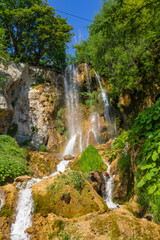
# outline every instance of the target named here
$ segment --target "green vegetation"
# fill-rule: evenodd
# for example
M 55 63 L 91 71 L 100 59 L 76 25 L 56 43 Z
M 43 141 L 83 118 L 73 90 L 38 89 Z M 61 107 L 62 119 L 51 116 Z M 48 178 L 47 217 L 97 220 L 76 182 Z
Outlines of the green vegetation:
M 48 150 L 46 146 L 45 145 L 41 145 L 38 147 L 38 151 L 41 152 L 48 152 Z
M 110 160 L 115 159 L 118 155 L 122 154 L 124 147 L 125 147 L 128 140 L 128 133 L 129 135 L 128 131 L 124 131 L 114 140 L 113 145 L 113 146 L 110 151 L 107 152 L 106 155 L 109 159 Z
M 127 132 L 123 132 L 120 136 L 118 136 L 114 142 L 113 147 L 107 154 L 111 161 L 118 157 L 118 168 L 121 176 L 123 175 L 122 179 L 129 178 L 131 162 L 132 160 L 132 167 L 135 167 L 134 172 L 136 172 L 136 180 L 135 185 L 137 193 L 139 197 L 139 202 L 144 208 L 152 213 L 156 221 L 160 222 L 160 184 L 160 178 L 159 176 L 160 170 L 160 111 L 160 99 L 150 108 L 149 108 L 144 112 L 138 115 L 138 117 L 136 118 L 131 130 Z M 126 145 L 128 142 L 128 147 L 126 150 Z
M 27 159 L 28 153 L 26 149 L 23 149 L 19 147 L 18 143 L 14 139 L 9 136 L 4 135 L 0 135 L 0 185 L 2 185 L 6 183 L 7 182 L 13 182 L 14 179 L 20 175 L 31 174 L 31 172 L 28 167 L 27 164 Z
M 85 181 L 84 178 L 80 172 L 73 172 L 71 175 L 71 181 L 73 184 L 75 189 L 80 192 L 82 191 L 85 185 Z
M 4 39 L 0 46 L 0 53 L 2 52 L 3 54 L 1 58 L 4 59 L 9 55 L 13 58 L 15 62 L 23 62 L 36 65 L 48 66 L 52 66 L 60 69 L 64 67 L 66 63 L 65 64 L 66 52 L 65 54 L 66 47 L 66 43 L 69 42 L 72 35 L 70 32 L 73 28 L 67 24 L 65 19 L 61 18 L 60 15 L 55 16 L 55 10 L 51 7 L 49 7 L 47 1 L 43 0 L 38 0 L 22 1 L 14 0 L 6 1 L 2 0 L 0 3 L 0 40 Z
M 0 217 L 6 217 L 10 218 L 12 216 L 13 212 L 13 210 L 10 205 L 6 204 L 5 203 L 2 207 L 1 211 L 0 212 Z
M 98 91 L 94 91 L 90 93 L 86 92 L 82 92 L 80 93 L 81 99 L 83 104 L 87 104 L 85 105 L 89 108 L 96 108 L 96 104 L 98 101 Z
M 78 216 L 81 216 L 94 211 L 98 211 L 101 207 L 104 208 L 103 211 L 108 210 L 108 209 L 104 201 L 99 197 L 95 196 L 95 192 L 88 183 L 82 173 L 75 171 L 71 171 L 69 170 L 64 173 L 56 176 L 51 185 L 47 186 L 46 193 L 41 194 L 41 192 L 34 193 L 34 209 L 35 213 L 40 213 L 41 215 L 45 215 L 49 213 L 54 213 L 59 216 L 70 218 Z
M 102 158 L 98 152 L 98 151 L 94 146 L 90 145 L 82 152 L 82 156 L 80 158 L 75 164 L 73 167 L 75 169 L 80 170 L 84 173 L 89 173 L 89 172 L 94 170 L 95 171 L 101 171 L 101 172 L 106 170 L 107 168 L 107 167 L 104 162 Z
M 56 129 L 59 134 L 64 135 L 64 131 L 65 133 L 64 128 L 64 124 L 61 118 L 63 114 L 63 113 L 65 110 L 65 108 L 61 108 L 57 113 L 57 116 L 55 121 L 55 125 Z
M 76 50 L 76 55 L 79 62 L 85 62 L 91 65 L 101 75 L 105 76 L 109 81 L 110 87 L 111 89 L 109 93 L 110 97 L 117 102 L 117 98 L 126 91 L 136 93 L 137 96 L 148 90 L 153 91 L 157 89 L 155 84 L 160 85 L 159 80 L 160 75 L 159 66 L 160 34 L 160 4 L 159 0 L 112 0 L 107 1 L 105 0 L 102 7 L 89 26 L 89 39 L 75 46 Z

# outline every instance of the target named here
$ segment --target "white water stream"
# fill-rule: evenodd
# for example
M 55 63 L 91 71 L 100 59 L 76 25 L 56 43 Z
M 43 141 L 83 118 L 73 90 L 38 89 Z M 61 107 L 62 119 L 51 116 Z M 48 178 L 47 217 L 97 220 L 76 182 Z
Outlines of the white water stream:
M 110 171 L 110 165 L 103 159 L 104 162 L 107 166 L 107 173 L 109 174 L 109 178 L 106 180 L 106 176 L 104 176 L 104 177 L 106 181 L 105 188 L 106 188 L 106 192 L 104 198 L 105 201 L 109 209 L 116 209 L 120 207 L 120 205 L 119 204 L 115 204 L 112 200 L 112 190 L 113 180 L 114 176 L 111 176 Z
M 4 192 L 2 191 L 1 190 L 0 188 L 0 212 L 4 204 Z
M 35 184 L 41 181 L 46 178 L 48 178 L 60 173 L 60 172 L 64 172 L 68 165 L 68 163 L 71 161 L 62 160 L 57 166 L 57 171 L 49 176 L 50 177 L 45 177 L 41 179 L 37 179 L 33 178 L 29 181 L 26 184 L 25 182 L 17 184 L 17 188 L 21 189 L 20 190 L 19 193 L 19 197 L 16 210 L 17 213 L 15 221 L 16 222 L 11 225 L 11 230 L 10 234 L 11 240 L 29 240 L 30 238 L 28 234 L 26 233 L 25 232 L 26 229 L 32 226 L 32 218 L 33 204 L 34 204 L 32 195 L 32 191 L 31 187 Z

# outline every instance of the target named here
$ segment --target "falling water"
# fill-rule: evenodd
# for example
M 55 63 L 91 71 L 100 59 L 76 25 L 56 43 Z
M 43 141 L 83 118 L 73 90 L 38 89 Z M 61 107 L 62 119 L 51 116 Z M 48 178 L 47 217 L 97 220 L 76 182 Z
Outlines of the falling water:
M 79 136 L 81 140 L 82 131 L 81 128 L 81 114 L 82 114 L 79 107 L 79 82 L 78 75 L 79 77 L 78 70 L 78 66 L 77 68 L 75 64 L 71 64 L 73 65 L 69 65 L 65 70 L 64 87 L 65 85 L 65 96 L 67 108 L 68 120 L 68 127 L 69 137 L 70 137 L 67 145 L 64 151 L 63 155 L 72 154 L 70 155 L 75 155 L 75 145 L 77 137 Z M 79 148 L 81 151 L 82 147 L 82 141 L 79 141 Z
M 39 182 L 48 177 L 45 177 L 41 179 L 36 179 L 34 178 L 27 182 L 19 183 L 17 184 L 17 188 L 19 188 L 20 189 L 19 194 L 19 198 L 16 210 L 17 212 L 16 218 L 15 221 L 16 222 L 11 225 L 11 233 L 10 231 L 11 240 L 29 240 L 30 238 L 28 234 L 24 232 L 26 231 L 26 229 L 32 226 L 32 219 L 31 214 L 33 210 L 33 204 L 34 204 L 32 195 L 32 191 L 31 187 L 35 184 Z M 59 172 L 64 172 L 70 161 L 62 160 L 57 166 L 57 171 L 49 176 L 49 177 L 56 176 L 54 175 L 61 173 Z
M 101 82 L 100 76 L 95 72 L 95 75 L 100 88 L 101 94 L 102 99 L 104 103 L 104 115 L 106 122 L 108 122 L 109 125 L 108 130 L 110 137 L 112 137 L 112 138 L 116 135 L 117 131 L 117 128 L 115 118 L 114 112 L 112 108 L 110 106 L 106 90 L 103 89 Z
M 0 190 L 0 212 L 4 204 L 4 192 Z
M 26 184 L 25 182 L 21 184 L 21 183 L 16 186 L 20 189 L 19 194 L 19 200 L 17 206 L 17 213 L 15 223 L 12 224 L 11 229 L 11 234 L 10 232 L 11 238 L 13 240 L 28 240 L 29 238 L 28 234 L 26 233 L 25 232 L 26 229 L 32 226 L 31 213 L 33 209 L 33 204 L 32 191 L 31 187 L 40 180 L 38 179 L 32 179 Z M 27 184 L 26 185 L 26 186 L 23 185 Z
M 114 176 L 111 176 L 110 171 L 110 165 L 103 159 L 105 164 L 107 165 L 107 172 L 109 176 L 109 177 L 106 181 L 106 192 L 104 198 L 105 201 L 109 209 L 116 209 L 120 206 L 119 205 L 114 203 L 112 200 L 112 188 L 113 180 Z M 106 178 L 104 175 L 105 179 L 106 179 Z
M 87 140 L 87 146 L 89 145 L 90 133 L 93 133 L 95 139 L 98 145 L 99 144 L 100 144 L 98 137 L 98 135 L 100 131 L 100 118 L 98 113 L 94 112 L 95 113 L 91 113 L 90 117 L 89 122 L 90 123 L 89 128 Z

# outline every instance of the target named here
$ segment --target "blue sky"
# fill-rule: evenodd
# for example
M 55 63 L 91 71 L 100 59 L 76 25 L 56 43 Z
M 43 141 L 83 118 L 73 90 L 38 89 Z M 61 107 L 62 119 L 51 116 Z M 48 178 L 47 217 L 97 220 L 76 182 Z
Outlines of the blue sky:
M 103 0 L 56 0 L 48 0 L 49 5 L 53 7 L 55 9 L 75 15 L 91 20 L 92 20 L 95 14 L 99 12 L 99 9 L 102 5 Z M 82 40 L 87 39 L 88 35 L 88 32 L 86 28 L 85 28 L 88 24 L 89 26 L 89 22 L 73 17 L 67 15 L 59 12 L 57 10 L 57 14 L 60 14 L 63 18 L 67 18 L 67 23 L 73 26 L 74 28 L 73 32 L 75 33 L 75 37 L 72 38 L 72 42 L 71 44 L 75 44 L 76 40 L 78 43 Z M 70 44 L 69 46 L 69 50 L 67 51 L 73 54 L 74 54 L 74 52 Z

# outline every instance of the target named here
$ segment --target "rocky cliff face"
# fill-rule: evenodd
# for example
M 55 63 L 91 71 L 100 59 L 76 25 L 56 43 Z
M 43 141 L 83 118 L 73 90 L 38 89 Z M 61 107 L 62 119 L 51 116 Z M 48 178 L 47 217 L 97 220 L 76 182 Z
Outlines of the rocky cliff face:
M 0 93 L 0 134 L 4 134 L 8 133 L 16 138 L 19 143 L 30 142 L 31 146 L 36 148 L 41 145 L 44 144 L 44 145 L 48 144 L 49 147 L 58 146 L 59 141 L 62 141 L 61 138 L 55 129 L 53 118 L 53 113 L 60 103 L 61 99 L 55 89 L 56 87 L 56 80 L 59 74 L 55 71 L 37 68 L 22 64 L 12 64 L 6 69 L 1 65 L 0 70 L 8 80 L 7 79 L 4 89 Z
M 5 85 L 0 93 L 0 134 L 8 134 L 16 138 L 19 144 L 28 144 L 37 149 L 41 145 L 45 145 L 50 149 L 58 149 L 66 141 L 67 131 L 68 126 L 67 125 L 68 113 L 66 109 L 64 85 L 64 74 L 48 69 L 44 69 L 31 66 L 24 64 L 10 64 L 7 69 L 3 66 L 0 66 L 0 71 L 6 80 Z M 97 145 L 97 141 L 93 133 L 94 128 L 91 126 L 93 121 L 99 121 L 96 123 L 100 125 L 99 134 L 102 133 L 102 141 L 108 140 L 108 127 L 104 120 L 104 110 L 100 99 L 100 90 L 97 84 L 95 74 L 90 71 L 84 64 L 79 64 L 76 78 L 77 84 L 79 87 L 79 96 L 80 100 L 79 105 L 79 111 L 83 113 L 82 120 L 83 144 L 85 149 L 87 142 L 90 144 Z M 88 91 L 88 87 L 92 87 L 92 93 Z M 90 81 L 90 86 L 88 85 L 88 81 Z

